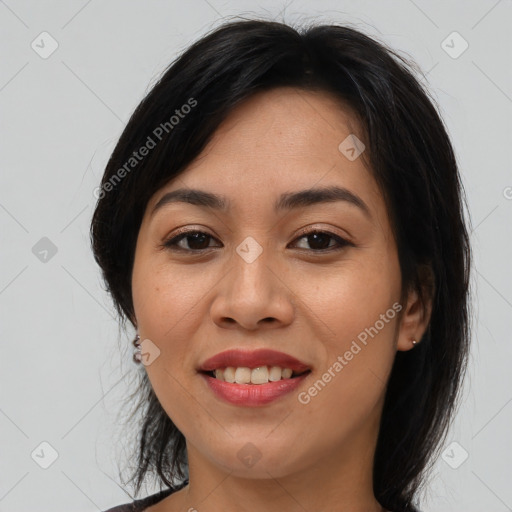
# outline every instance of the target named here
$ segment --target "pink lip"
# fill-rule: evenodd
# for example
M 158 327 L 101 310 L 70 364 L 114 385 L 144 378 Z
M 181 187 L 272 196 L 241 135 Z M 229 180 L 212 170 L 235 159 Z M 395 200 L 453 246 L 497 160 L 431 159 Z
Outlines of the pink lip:
M 236 405 L 254 407 L 265 405 L 291 392 L 298 387 L 309 374 L 310 366 L 287 354 L 269 349 L 261 349 L 250 351 L 246 350 L 232 349 L 218 354 L 204 361 L 198 370 L 214 394 L 223 400 Z M 262 366 L 278 366 L 282 368 L 290 368 L 296 373 L 308 372 L 302 375 L 264 384 L 245 384 L 229 383 L 215 378 L 207 373 L 217 369 L 224 369 L 228 367 L 242 367 L 255 368 Z
M 303 372 L 311 368 L 306 364 L 287 354 L 269 349 L 260 349 L 252 351 L 233 349 L 218 354 L 208 359 L 202 363 L 198 370 L 202 372 L 207 372 L 228 367 L 244 367 L 255 368 L 261 366 L 278 366 L 282 368 L 290 368 L 296 373 Z M 256 385 L 259 387 L 264 385 Z
M 294 378 L 284 379 L 274 382 L 270 382 L 266 384 L 242 384 L 230 383 L 216 379 L 205 373 L 201 374 L 210 388 L 216 396 L 232 404 L 241 406 L 254 407 L 261 406 L 270 403 L 278 398 L 291 392 L 297 388 L 309 374 L 309 372 L 305 374 Z

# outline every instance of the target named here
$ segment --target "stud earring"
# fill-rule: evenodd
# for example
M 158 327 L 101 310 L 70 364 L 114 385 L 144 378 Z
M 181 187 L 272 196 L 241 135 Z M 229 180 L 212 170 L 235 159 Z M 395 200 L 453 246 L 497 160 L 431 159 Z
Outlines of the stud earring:
M 135 347 L 135 349 L 133 353 L 133 361 L 136 363 L 141 363 L 142 359 L 142 354 L 140 340 L 140 336 L 137 334 L 135 338 L 132 343 Z
M 414 339 L 411 340 L 411 341 L 414 347 L 415 346 L 419 343 L 419 342 Z

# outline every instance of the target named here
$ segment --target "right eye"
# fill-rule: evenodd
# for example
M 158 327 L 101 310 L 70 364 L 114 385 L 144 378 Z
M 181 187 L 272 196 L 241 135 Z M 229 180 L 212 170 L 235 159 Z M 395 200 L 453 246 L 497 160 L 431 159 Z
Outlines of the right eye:
M 163 246 L 171 250 L 179 250 L 191 252 L 197 252 L 208 249 L 216 246 L 209 246 L 209 240 L 216 240 L 214 237 L 206 233 L 199 231 L 190 230 L 180 233 L 180 234 L 169 239 L 164 242 Z M 219 245 L 216 247 L 220 247 L 223 245 Z

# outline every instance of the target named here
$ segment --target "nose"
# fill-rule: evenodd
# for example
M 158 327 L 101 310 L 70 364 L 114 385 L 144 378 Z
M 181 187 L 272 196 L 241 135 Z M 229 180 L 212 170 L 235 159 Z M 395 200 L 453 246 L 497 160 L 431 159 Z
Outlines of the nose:
M 294 313 L 293 292 L 282 269 L 271 268 L 269 258 L 264 256 L 265 250 L 257 259 L 251 262 L 247 262 L 235 252 L 229 262 L 230 270 L 219 283 L 217 292 L 211 306 L 211 318 L 219 326 L 225 328 L 253 330 L 264 328 L 275 328 L 287 326 L 293 321 Z

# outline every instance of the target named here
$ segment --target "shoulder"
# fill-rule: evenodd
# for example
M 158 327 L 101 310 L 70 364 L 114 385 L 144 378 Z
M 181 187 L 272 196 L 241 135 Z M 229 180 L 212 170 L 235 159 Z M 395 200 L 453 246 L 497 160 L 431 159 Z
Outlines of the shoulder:
M 131 502 L 116 506 L 103 512 L 142 512 L 148 507 L 157 503 L 173 493 L 179 490 L 186 485 L 187 485 L 188 481 L 186 481 L 176 487 L 163 490 L 159 492 L 149 496 L 145 498 L 139 499 Z

